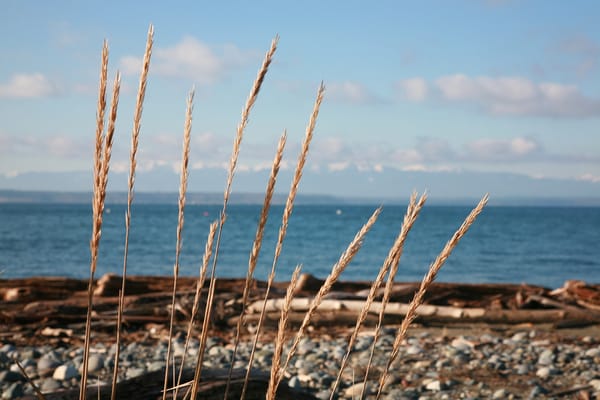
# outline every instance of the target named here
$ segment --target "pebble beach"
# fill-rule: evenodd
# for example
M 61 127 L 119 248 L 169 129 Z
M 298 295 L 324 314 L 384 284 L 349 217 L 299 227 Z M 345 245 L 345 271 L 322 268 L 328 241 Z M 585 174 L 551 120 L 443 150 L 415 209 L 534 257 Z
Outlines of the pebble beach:
M 591 399 L 600 398 L 600 338 L 594 334 L 578 335 L 558 335 L 553 332 L 531 329 L 478 333 L 474 331 L 450 334 L 438 329 L 434 331 L 414 330 L 402 345 L 399 356 L 384 387 L 382 399 L 537 399 L 556 398 Z M 0 391 L 2 399 L 35 398 L 33 389 L 20 372 L 15 360 L 19 361 L 35 385 L 44 393 L 79 387 L 82 352 L 81 346 L 21 346 L 0 342 Z M 312 335 L 302 341 L 288 369 L 286 385 L 309 392 L 319 399 L 327 399 L 347 346 L 347 336 Z M 167 343 L 163 341 L 155 343 L 140 341 L 122 345 L 119 380 L 127 380 L 164 367 Z M 359 336 L 343 376 L 343 380 L 336 398 L 351 399 L 359 396 L 373 338 L 368 332 Z M 88 384 L 92 385 L 110 385 L 115 349 L 115 345 L 96 343 L 91 348 Z M 369 375 L 366 397 L 374 398 L 380 370 L 385 364 L 393 343 L 395 330 L 388 327 L 377 342 L 373 369 Z M 208 342 L 204 360 L 204 368 L 229 368 L 233 345 L 218 337 L 211 337 Z M 257 350 L 254 368 L 269 371 L 275 344 L 267 342 Z M 251 346 L 250 341 L 243 341 L 239 349 L 234 368 L 246 368 Z M 198 353 L 198 341 L 191 340 L 186 360 L 192 365 Z M 180 360 L 184 350 L 183 340 L 173 340 L 173 350 L 176 358 Z

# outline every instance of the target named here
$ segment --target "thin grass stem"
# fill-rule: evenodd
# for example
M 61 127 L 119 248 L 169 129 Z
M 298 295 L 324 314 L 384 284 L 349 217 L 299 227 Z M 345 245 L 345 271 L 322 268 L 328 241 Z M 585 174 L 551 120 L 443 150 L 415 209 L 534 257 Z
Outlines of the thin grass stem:
M 227 217 L 227 206 L 231 192 L 231 188 L 235 172 L 244 131 L 247 124 L 250 112 L 255 103 L 267 73 L 277 47 L 279 38 L 277 35 L 272 41 L 269 51 L 266 54 L 252 87 L 248 98 L 242 111 L 240 123 L 238 125 L 229 166 L 226 187 L 224 193 L 222 210 L 220 216 L 216 242 L 211 273 L 211 279 L 209 289 L 209 300 L 206 306 L 205 321 L 211 313 L 212 307 L 212 301 L 214 294 L 214 284 L 216 277 L 216 265 L 217 265 L 223 228 Z M 202 365 L 200 363 L 196 365 L 194 381 L 192 384 L 192 397 L 196 392 L 201 374 Z M 206 321 L 206 330 L 203 328 L 202 337 L 206 340 L 208 325 Z M 201 349 L 205 346 L 201 341 Z M 199 359 L 204 358 L 201 353 Z
M 292 300 L 297 286 L 299 275 L 302 267 L 299 264 L 295 269 L 288 285 L 281 312 L 275 344 L 275 348 L 272 360 L 271 370 L 269 382 L 266 396 L 266 400 L 274 400 L 276 396 L 276 384 L 280 375 L 280 364 L 285 342 L 285 333 Z
M 201 293 L 206 277 L 209 261 L 212 255 L 213 244 L 217 226 L 217 221 L 214 221 L 210 226 L 207 240 L 197 283 L 192 310 L 188 326 L 182 359 L 176 384 L 174 397 L 176 400 L 181 382 L 182 375 L 185 363 L 187 351 L 188 349 L 195 317 L 199 310 Z
M 253 281 L 254 273 L 260 252 L 264 235 L 264 232 L 268 217 L 272 198 L 273 197 L 275 185 L 280 166 L 287 137 L 285 130 L 280 138 L 266 190 L 262 208 L 252 248 L 249 257 L 247 274 L 241 301 L 242 307 L 236 327 L 236 334 L 234 342 L 234 347 L 229 369 L 224 398 L 228 396 L 233 368 L 236 358 L 242 328 L 252 281 Z
M 151 24 L 149 29 L 138 90 L 134 115 L 130 156 L 130 165 L 128 183 L 128 189 L 127 208 L 125 216 L 125 239 L 122 278 L 122 283 L 119 298 L 118 320 L 116 330 L 116 349 L 115 353 L 111 395 L 111 400 L 116 400 L 116 387 L 119 364 L 121 333 L 121 328 L 126 282 L 129 241 L 131 210 L 134 192 L 135 174 L 137 162 L 136 157 L 138 146 L 141 123 L 141 119 L 144 101 L 153 42 L 153 27 Z
M 120 89 L 120 75 L 117 71 L 113 86 L 111 107 L 109 115 L 109 122 L 106 135 L 98 134 L 98 130 L 103 129 L 103 123 L 101 127 L 97 126 L 96 140 L 100 140 L 100 145 L 96 142 L 95 167 L 100 169 L 94 173 L 93 204 L 92 210 L 93 216 L 92 238 L 90 242 L 91 261 L 90 268 L 90 276 L 88 281 L 86 322 L 82 368 L 82 376 L 80 385 L 80 400 L 85 400 L 86 396 L 87 376 L 91 335 L 91 317 L 93 306 L 93 293 L 94 277 L 97 265 L 98 252 L 101 236 L 101 230 L 110 162 Z M 107 76 L 104 73 L 105 66 L 104 63 L 108 61 L 106 49 L 106 56 L 103 48 L 103 61 L 101 76 L 101 80 Z M 101 91 L 105 89 L 105 84 L 100 83 Z
M 184 129 L 183 142 L 181 173 L 179 190 L 177 235 L 175 261 L 173 271 L 173 285 L 168 339 L 164 382 L 163 393 L 163 400 L 167 399 L 166 398 L 168 379 L 173 333 L 175 318 L 175 305 L 177 290 L 177 283 L 179 272 L 179 262 L 182 243 L 182 233 L 184 222 L 184 212 L 185 208 L 188 174 L 189 155 L 191 132 L 194 91 L 193 88 L 187 99 L 186 114 Z

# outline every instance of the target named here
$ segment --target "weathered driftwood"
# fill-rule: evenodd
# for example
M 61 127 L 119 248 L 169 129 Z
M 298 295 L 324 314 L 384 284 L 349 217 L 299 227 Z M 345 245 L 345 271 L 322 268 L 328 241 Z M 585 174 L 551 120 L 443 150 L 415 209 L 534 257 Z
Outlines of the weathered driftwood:
M 591 313 L 587 310 L 583 310 L 572 307 L 557 309 L 531 309 L 511 310 L 476 308 L 466 308 L 430 305 L 421 305 L 417 310 L 418 319 L 430 322 L 453 321 L 480 323 L 480 322 L 513 324 L 522 323 L 553 323 L 561 321 L 584 321 L 588 323 L 600 323 L 600 313 Z M 355 321 L 363 306 L 365 301 L 349 300 L 329 300 L 323 301 L 316 312 L 316 316 L 313 320 L 315 325 L 330 317 L 338 323 L 345 321 L 351 322 Z M 289 318 L 292 323 L 302 318 L 304 313 L 308 310 L 311 300 L 307 298 L 293 299 L 290 307 L 291 313 Z M 385 314 L 392 319 L 400 319 L 408 312 L 409 304 L 389 303 L 385 310 Z M 275 315 L 279 313 L 283 304 L 283 299 L 272 299 L 267 301 L 266 311 Z M 248 307 L 249 313 L 259 313 L 263 303 L 259 301 L 252 304 Z M 374 302 L 369 310 L 371 314 L 379 314 L 382 306 L 381 302 Z M 253 322 L 253 317 L 249 314 L 246 321 Z
M 567 281 L 563 287 L 552 291 L 539 286 L 510 284 L 472 284 L 434 283 L 427 292 L 424 305 L 419 308 L 420 321 L 428 324 L 481 322 L 492 323 L 550 322 L 562 327 L 599 323 L 600 285 L 592 285 L 579 281 Z M 87 312 L 87 280 L 48 277 L 23 279 L 0 280 L 0 338 L 21 332 L 22 341 L 31 341 L 42 335 L 30 335 L 46 327 L 70 329 L 74 332 L 73 337 L 78 337 Z M 126 334 L 141 331 L 148 332 L 148 325 L 156 325 L 158 333 L 169 321 L 172 281 L 173 277 L 151 276 L 130 276 L 127 280 L 123 319 Z M 328 326 L 352 327 L 366 297 L 372 282 L 342 282 L 334 283 L 332 291 L 318 312 L 319 323 Z M 101 277 L 96 283 L 92 321 L 96 331 L 114 335 L 118 297 L 121 281 L 121 277 L 113 274 Z M 236 319 L 241 311 L 241 289 L 244 279 L 217 279 L 215 301 L 210 319 L 214 335 L 230 331 L 221 329 Z M 385 323 L 396 323 L 401 320 L 419 284 L 398 282 L 394 286 L 385 319 Z M 190 318 L 197 279 L 192 277 L 183 277 L 179 280 L 175 311 L 175 322 L 182 328 Z M 292 308 L 293 313 L 303 314 L 308 305 L 308 299 L 312 298 L 324 282 L 320 279 L 304 274 Z M 265 282 L 253 280 L 250 298 L 250 312 L 257 312 L 265 291 Z M 285 292 L 287 282 L 278 282 L 273 287 L 268 304 L 269 313 L 279 314 L 279 300 Z M 380 311 L 381 291 L 376 298 L 366 323 L 370 324 L 373 316 Z M 200 310 L 204 310 L 205 289 L 202 294 Z M 205 318 L 201 311 L 195 318 L 198 323 Z M 252 323 L 254 314 L 249 314 L 247 320 Z
M 162 396 L 164 369 L 145 374 L 141 376 L 120 382 L 117 386 L 117 399 L 145 400 L 160 399 Z M 203 369 L 201 382 L 195 399 L 223 399 L 228 375 L 228 369 Z M 269 376 L 265 372 L 253 371 L 250 378 L 246 395 L 246 399 L 253 400 L 263 400 L 267 389 Z M 303 390 L 290 388 L 287 384 L 281 384 L 277 393 L 277 399 L 302 400 L 313 400 L 316 398 Z M 239 399 L 245 376 L 245 370 L 238 369 L 233 371 L 231 385 L 229 391 L 228 399 Z M 88 398 L 104 400 L 110 399 L 111 393 L 110 386 L 95 387 L 88 387 Z M 70 390 L 44 395 L 47 400 L 74 400 L 79 398 L 79 390 Z M 193 379 L 194 371 L 190 368 L 186 368 L 182 376 L 182 382 L 187 382 Z M 178 399 L 182 399 L 187 391 L 186 387 L 179 390 Z M 166 397 L 172 399 L 173 391 Z M 169 377 L 169 387 L 172 386 L 171 377 Z M 36 397 L 29 397 L 30 400 Z

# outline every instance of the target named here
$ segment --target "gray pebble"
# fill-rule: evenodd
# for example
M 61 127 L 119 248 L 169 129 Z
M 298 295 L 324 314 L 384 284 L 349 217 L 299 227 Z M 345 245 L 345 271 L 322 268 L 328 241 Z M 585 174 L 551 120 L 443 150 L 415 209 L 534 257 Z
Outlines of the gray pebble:
M 423 349 L 419 346 L 415 345 L 410 345 L 406 350 L 406 354 L 409 355 L 417 355 L 423 353 Z
M 56 380 L 61 381 L 69 380 L 79 376 L 78 370 L 71 364 L 63 364 L 55 369 L 52 377 Z
M 96 372 L 100 370 L 104 367 L 104 358 L 102 355 L 98 354 L 93 354 L 89 356 L 88 368 L 88 372 Z
M 297 376 L 293 376 L 288 382 L 288 387 L 296 389 L 301 388 L 301 383 Z
M 600 356 L 600 348 L 596 347 L 597 348 L 592 348 L 585 351 L 584 355 L 587 357 L 594 358 Z
M 43 380 L 41 386 L 40 384 L 40 389 L 43 393 L 47 393 L 57 391 L 61 386 L 60 382 L 59 382 L 54 379 L 50 378 L 47 378 Z
M 543 351 L 540 355 L 538 359 L 538 364 L 547 366 L 553 364 L 554 360 L 555 360 L 555 356 L 552 350 L 547 349 Z

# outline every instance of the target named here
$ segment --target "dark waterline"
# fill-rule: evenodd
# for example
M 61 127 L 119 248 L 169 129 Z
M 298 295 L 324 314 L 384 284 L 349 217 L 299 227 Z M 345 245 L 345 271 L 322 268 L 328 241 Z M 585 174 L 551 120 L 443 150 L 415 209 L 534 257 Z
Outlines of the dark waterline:
M 561 286 L 566 279 L 581 279 L 590 282 L 600 282 L 600 208 L 536 207 L 487 207 L 446 263 L 437 279 L 449 282 L 523 282 L 551 287 Z M 4 278 L 39 276 L 65 276 L 83 278 L 89 277 L 89 242 L 91 231 L 91 208 L 87 205 L 59 204 L 0 204 L 0 276 Z M 303 271 L 324 278 L 342 252 L 376 207 L 368 206 L 302 205 L 294 209 L 278 266 L 277 280 L 288 280 L 296 264 L 303 264 Z M 128 272 L 137 275 L 171 275 L 175 256 L 177 209 L 175 205 L 138 204 L 133 209 Z M 429 266 L 469 212 L 471 207 L 455 206 L 426 206 L 407 240 L 397 279 L 401 281 L 419 281 Z M 217 271 L 219 277 L 242 277 L 246 274 L 248 259 L 260 211 L 259 205 L 230 205 L 224 230 Z M 362 249 L 341 277 L 346 280 L 370 280 L 374 278 L 399 230 L 406 207 L 387 206 L 365 241 Z M 221 206 L 190 205 L 186 209 L 180 275 L 196 276 L 210 223 L 218 217 Z M 109 272 L 120 273 L 122 268 L 125 205 L 108 205 L 104 220 L 97 276 Z M 274 206 L 271 212 L 256 273 L 256 278 L 265 279 L 270 269 L 282 211 L 282 206 Z

